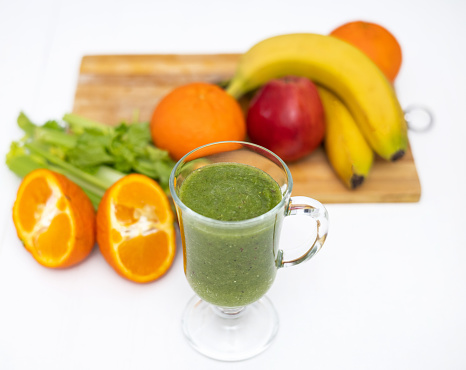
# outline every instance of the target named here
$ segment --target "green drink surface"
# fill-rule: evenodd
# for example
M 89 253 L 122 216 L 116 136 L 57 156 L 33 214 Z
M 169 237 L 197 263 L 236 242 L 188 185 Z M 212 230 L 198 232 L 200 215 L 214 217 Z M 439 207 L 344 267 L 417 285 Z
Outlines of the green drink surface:
M 221 225 L 207 222 L 191 214 L 180 213 L 180 226 L 183 238 L 185 273 L 188 281 L 196 294 L 209 303 L 225 307 L 237 307 L 253 303 L 264 295 L 273 283 L 277 271 L 276 260 L 280 227 L 284 212 L 280 212 L 276 215 L 271 215 L 250 225 L 230 227 L 227 223 Z M 218 163 L 202 167 L 189 174 L 182 184 L 178 194 L 183 203 L 197 213 L 210 218 L 225 221 L 236 221 L 249 219 L 264 214 L 276 206 L 281 201 L 282 196 L 279 185 L 266 173 L 254 167 L 236 163 Z
M 179 195 L 180 199 L 187 207 L 204 216 L 223 221 L 239 221 L 260 216 L 275 207 L 281 200 L 281 193 L 279 185 L 267 174 L 258 168 L 238 163 L 217 163 L 200 168 L 188 175 L 182 185 Z

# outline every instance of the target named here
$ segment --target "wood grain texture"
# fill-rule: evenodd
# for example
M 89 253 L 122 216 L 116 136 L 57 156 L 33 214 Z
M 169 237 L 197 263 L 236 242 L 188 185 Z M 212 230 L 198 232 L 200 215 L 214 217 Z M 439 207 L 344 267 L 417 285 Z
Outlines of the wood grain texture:
M 158 100 L 176 86 L 195 81 L 202 81 L 216 83 L 228 80 L 234 73 L 240 54 L 214 54 L 210 55 L 96 55 L 83 57 L 74 102 L 73 113 L 114 126 L 121 121 L 132 122 L 135 116 L 140 121 L 149 121 Z M 421 188 L 412 153 L 410 149 L 402 159 L 394 163 L 387 162 L 378 158 L 369 177 L 361 187 L 355 190 L 348 190 L 335 175 L 327 159 L 323 150 L 320 148 L 303 159 L 289 165 L 294 181 L 293 195 L 306 195 L 317 199 L 323 203 L 365 203 L 388 202 L 416 202 L 420 200 Z

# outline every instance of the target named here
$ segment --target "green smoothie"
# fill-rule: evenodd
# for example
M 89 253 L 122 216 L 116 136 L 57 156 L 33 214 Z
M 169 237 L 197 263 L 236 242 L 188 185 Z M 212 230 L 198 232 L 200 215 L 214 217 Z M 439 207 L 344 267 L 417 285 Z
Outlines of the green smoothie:
M 198 216 L 184 212 L 180 212 L 180 224 L 184 250 L 185 273 L 188 281 L 193 289 L 203 300 L 219 306 L 228 307 L 244 306 L 255 301 L 264 295 L 272 284 L 276 274 L 276 258 L 279 229 L 283 215 L 272 214 L 245 223 L 213 222 L 209 219 L 225 221 L 240 221 L 254 218 L 263 215 L 276 206 L 282 199 L 280 187 L 268 174 L 254 167 L 237 163 L 216 163 L 199 168 L 188 175 L 179 189 L 178 196 L 185 205 L 197 213 L 210 218 L 202 221 Z

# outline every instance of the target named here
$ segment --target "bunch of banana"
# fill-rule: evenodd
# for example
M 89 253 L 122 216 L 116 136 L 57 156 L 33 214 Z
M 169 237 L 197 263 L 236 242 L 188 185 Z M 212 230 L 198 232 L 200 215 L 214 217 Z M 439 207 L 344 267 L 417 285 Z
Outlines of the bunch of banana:
M 227 87 L 227 92 L 237 98 L 275 78 L 291 75 L 307 77 L 330 92 L 321 95 L 326 112 L 329 134 L 326 140 L 326 149 L 332 164 L 339 175 L 349 187 L 356 187 L 367 176 L 374 156 L 368 146 L 384 159 L 394 161 L 402 157 L 407 150 L 407 128 L 404 115 L 393 88 L 382 72 L 363 52 L 346 42 L 331 36 L 307 33 L 281 35 L 266 39 L 256 44 L 241 57 L 237 71 Z
M 353 117 L 341 100 L 328 90 L 319 86 L 319 93 L 325 112 L 326 131 L 324 144 L 328 159 L 337 174 L 348 188 L 354 189 L 362 184 L 369 174 L 374 159 L 374 155 L 373 151 L 358 128 L 356 123 Z

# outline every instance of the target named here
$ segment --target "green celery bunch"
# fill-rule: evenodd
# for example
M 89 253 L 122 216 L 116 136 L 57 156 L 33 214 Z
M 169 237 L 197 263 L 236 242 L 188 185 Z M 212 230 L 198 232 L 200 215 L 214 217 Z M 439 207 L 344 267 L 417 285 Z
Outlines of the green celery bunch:
M 6 163 L 10 170 L 22 178 L 34 169 L 45 168 L 61 173 L 82 187 L 96 208 L 106 189 L 119 179 L 130 173 L 141 173 L 154 179 L 168 192 L 168 180 L 175 163 L 170 157 L 168 152 L 155 147 L 152 143 L 148 122 L 142 122 L 130 124 L 122 123 L 114 127 L 109 126 L 72 114 L 66 114 L 63 118 L 64 124 L 54 121 L 48 121 L 41 126 L 35 125 L 24 113 L 20 113 L 17 122 L 26 135 L 20 140 L 12 143 L 6 157 Z

